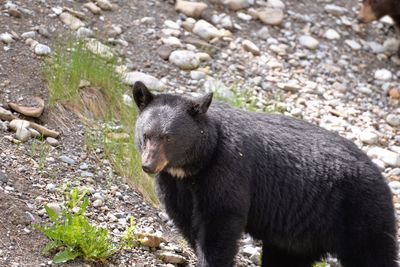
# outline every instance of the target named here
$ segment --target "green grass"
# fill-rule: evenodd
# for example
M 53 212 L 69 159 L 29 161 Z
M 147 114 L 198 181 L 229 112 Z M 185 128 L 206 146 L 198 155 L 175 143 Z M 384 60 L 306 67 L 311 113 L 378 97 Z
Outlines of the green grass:
M 48 84 L 50 95 L 50 105 L 54 106 L 58 103 L 62 103 L 71 107 L 86 118 L 92 117 L 92 121 L 85 119 L 87 126 L 85 133 L 85 143 L 88 150 L 100 145 L 118 173 L 122 176 L 127 177 L 129 182 L 142 193 L 147 199 L 156 204 L 158 200 L 155 193 L 154 180 L 142 172 L 140 158 L 134 144 L 134 130 L 137 113 L 137 108 L 128 106 L 123 103 L 123 94 L 130 88 L 122 83 L 122 79 L 115 71 L 117 58 L 106 60 L 85 49 L 85 41 L 71 38 L 67 42 L 61 43 L 55 46 L 52 58 L 45 62 L 44 73 Z M 121 131 L 130 135 L 126 140 L 110 140 L 106 137 L 112 130 L 106 127 L 97 127 L 101 132 L 100 136 L 93 136 L 91 128 L 98 125 L 100 118 L 105 124 L 112 123 L 123 126 Z M 90 83 L 89 88 L 78 88 L 82 79 Z
M 127 229 L 120 243 L 116 243 L 112 242 L 109 232 L 106 228 L 96 226 L 90 223 L 89 219 L 85 215 L 87 207 L 89 206 L 89 199 L 86 195 L 86 191 L 81 192 L 76 188 L 71 189 L 67 187 L 64 195 L 66 204 L 62 209 L 61 214 L 57 214 L 54 210 L 45 205 L 45 209 L 51 221 L 51 225 L 36 225 L 35 228 L 45 234 L 49 241 L 42 251 L 45 255 L 56 252 L 53 258 L 53 263 L 63 263 L 74 259 L 78 257 L 82 257 L 87 261 L 103 261 L 124 248 L 131 248 L 137 244 L 136 240 L 133 234 L 135 225 L 132 218 L 130 225 Z
M 215 91 L 214 94 L 215 99 L 225 102 L 235 107 L 249 111 L 255 112 L 278 113 L 283 113 L 287 110 L 279 102 L 280 97 L 279 95 L 276 97 L 278 101 L 269 100 L 267 103 L 261 106 L 257 105 L 258 99 L 252 94 L 252 89 L 240 90 L 236 84 L 230 87 L 232 95 L 231 97 L 225 97 L 218 93 L 218 90 Z

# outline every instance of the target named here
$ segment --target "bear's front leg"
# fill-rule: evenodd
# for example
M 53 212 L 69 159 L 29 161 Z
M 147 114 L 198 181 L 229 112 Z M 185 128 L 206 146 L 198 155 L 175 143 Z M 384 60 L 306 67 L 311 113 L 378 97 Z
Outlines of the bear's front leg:
M 237 243 L 243 231 L 245 223 L 245 218 L 240 216 L 229 215 L 222 213 L 218 216 L 205 218 L 200 222 L 196 246 L 196 252 L 198 259 L 197 267 L 230 267 L 234 266 L 234 258 L 238 250 Z

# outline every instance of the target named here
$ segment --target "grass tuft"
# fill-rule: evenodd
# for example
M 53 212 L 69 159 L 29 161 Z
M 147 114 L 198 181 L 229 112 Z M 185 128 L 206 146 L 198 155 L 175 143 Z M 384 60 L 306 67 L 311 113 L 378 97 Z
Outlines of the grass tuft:
M 87 125 L 85 132 L 85 144 L 89 150 L 100 145 L 118 173 L 127 178 L 129 183 L 136 188 L 149 200 L 154 204 L 158 203 L 153 179 L 142 172 L 139 155 L 134 144 L 135 123 L 137 116 L 137 111 L 136 107 L 126 105 L 123 101 L 123 96 L 129 89 L 122 81 L 121 77 L 115 72 L 117 61 L 116 57 L 108 60 L 92 53 L 86 49 L 86 41 L 72 38 L 66 42 L 56 45 L 52 58 L 47 61 L 44 67 L 44 73 L 48 84 L 50 95 L 50 105 L 54 106 L 58 103 L 62 103 L 72 109 Z M 96 127 L 102 133 L 98 136 L 90 129 L 98 126 L 98 120 L 102 120 L 104 125 L 115 124 L 123 126 L 118 131 L 125 133 L 129 137 L 124 139 L 111 139 L 106 136 L 115 130 L 108 127 Z

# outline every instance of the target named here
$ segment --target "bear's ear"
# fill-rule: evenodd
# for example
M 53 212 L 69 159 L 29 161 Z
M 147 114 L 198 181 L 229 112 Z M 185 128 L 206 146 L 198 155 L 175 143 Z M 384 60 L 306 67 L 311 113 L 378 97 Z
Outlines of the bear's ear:
M 154 97 L 142 81 L 136 81 L 133 87 L 133 96 L 136 104 L 140 111 L 141 111 L 152 101 Z
M 190 115 L 194 116 L 198 114 L 205 114 L 207 111 L 212 101 L 213 95 L 213 93 L 212 92 L 204 95 L 191 101 L 188 111 Z

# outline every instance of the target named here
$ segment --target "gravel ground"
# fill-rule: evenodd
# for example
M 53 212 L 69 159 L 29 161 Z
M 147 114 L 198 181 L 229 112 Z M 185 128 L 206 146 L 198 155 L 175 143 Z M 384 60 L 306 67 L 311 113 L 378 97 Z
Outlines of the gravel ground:
M 288 115 L 298 117 L 336 132 L 353 141 L 368 154 L 381 169 L 393 191 L 396 207 L 400 213 L 400 112 L 399 59 L 397 52 L 399 45 L 398 31 L 388 18 L 364 26 L 357 22 L 358 1 L 303 0 L 233 1 L 231 7 L 211 1 L 200 1 L 209 5 L 198 18 L 185 4 L 176 12 L 173 1 L 126 1 L 120 0 L 112 1 L 112 10 L 101 10 L 101 14 L 94 14 L 84 7 L 86 1 L 35 0 L 31 1 L 1 1 L 0 9 L 0 105 L 12 101 L 24 105 L 31 105 L 33 96 L 40 96 L 48 103 L 48 89 L 42 73 L 44 59 L 51 56 L 51 50 L 56 42 L 76 33 L 95 36 L 97 40 L 115 49 L 123 64 L 128 84 L 140 79 L 155 90 L 182 93 L 199 93 L 212 90 L 227 98 L 234 98 L 231 88 L 246 96 L 261 110 L 271 105 L 278 106 Z M 158 253 L 168 251 L 185 257 L 189 265 L 193 265 L 195 257 L 182 241 L 173 225 L 160 207 L 154 207 L 115 173 L 100 149 L 88 154 L 84 149 L 84 126 L 74 114 L 58 108 L 46 109 L 41 117 L 31 120 L 62 133 L 57 141 L 58 147 L 46 146 L 44 156 L 31 154 L 38 141 L 17 142 L 8 122 L 0 120 L 0 250 L 0 266 L 52 266 L 51 259 L 40 254 L 46 238 L 32 229 L 31 223 L 46 221 L 43 204 L 62 205 L 62 195 L 59 190 L 66 183 L 88 188 L 93 205 L 89 208 L 89 217 L 98 224 L 109 228 L 115 239 L 121 235 L 131 215 L 135 217 L 139 231 L 161 234 L 167 241 L 158 250 L 141 247 L 115 255 L 105 266 L 174 266 L 159 260 Z M 245 236 L 241 241 L 237 266 L 254 266 L 259 264 L 260 244 Z M 76 25 L 62 22 L 62 6 L 82 13 L 66 11 L 82 18 Z M 87 263 L 76 261 L 64 266 L 82 266 Z M 235 5 L 245 5 L 238 11 L 232 10 Z M 85 24 L 85 29 L 70 29 Z

